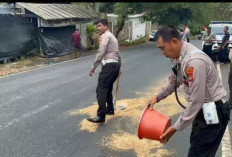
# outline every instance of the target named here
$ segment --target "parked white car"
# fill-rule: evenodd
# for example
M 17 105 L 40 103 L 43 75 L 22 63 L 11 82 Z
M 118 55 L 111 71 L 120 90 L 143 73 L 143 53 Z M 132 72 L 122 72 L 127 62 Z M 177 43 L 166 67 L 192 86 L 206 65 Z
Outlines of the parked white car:
M 153 30 L 150 35 L 149 37 L 149 41 L 154 41 L 154 37 L 156 32 L 157 32 L 157 30 Z

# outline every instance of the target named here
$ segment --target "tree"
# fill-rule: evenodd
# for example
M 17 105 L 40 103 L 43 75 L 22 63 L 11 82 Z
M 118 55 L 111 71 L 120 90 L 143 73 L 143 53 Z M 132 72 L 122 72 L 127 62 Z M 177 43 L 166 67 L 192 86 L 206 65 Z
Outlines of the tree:
M 143 3 L 116 3 L 115 6 L 115 10 L 114 8 L 115 14 L 119 15 L 118 16 L 117 21 L 117 28 L 115 36 L 118 37 L 119 33 L 120 33 L 124 26 L 125 21 L 128 19 L 128 15 L 134 14 L 141 13 L 145 10 L 144 9 Z
M 214 10 L 218 10 L 218 4 L 216 3 L 188 3 L 181 2 L 177 3 L 147 3 L 145 6 L 147 12 L 146 16 L 152 20 L 152 22 L 154 22 L 158 23 L 162 25 L 166 25 L 168 24 L 173 25 L 177 27 L 179 27 L 184 23 L 188 23 L 192 33 L 196 34 L 198 30 L 202 28 L 202 26 L 207 25 L 211 22 L 210 21 L 214 20 L 217 18 L 217 14 L 219 14 Z
M 219 10 L 219 17 L 221 20 L 222 21 L 229 21 L 230 20 L 230 16 L 231 10 L 230 12 L 231 7 L 231 3 L 227 2 L 228 3 L 220 3 L 218 4 Z
M 107 14 L 110 13 L 114 13 L 114 8 L 115 2 L 108 2 L 106 3 L 100 3 L 99 7 L 99 11 L 101 15 L 102 16 L 100 17 L 107 18 Z
M 96 13 L 98 16 L 99 14 L 99 7 L 100 3 L 93 3 L 95 2 L 91 3 L 83 3 L 77 2 L 79 3 L 71 3 L 77 5 L 89 10 L 93 10 L 95 14 Z

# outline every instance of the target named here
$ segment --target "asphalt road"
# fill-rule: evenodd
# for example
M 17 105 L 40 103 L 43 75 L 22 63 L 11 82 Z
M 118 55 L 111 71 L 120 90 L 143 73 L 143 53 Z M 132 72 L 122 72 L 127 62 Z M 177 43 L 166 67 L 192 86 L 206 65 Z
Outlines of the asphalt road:
M 93 61 L 96 56 L 89 56 L 87 57 L 58 64 L 18 74 L 0 78 L 0 157 L 98 157 L 113 156 L 128 157 L 139 156 L 137 151 L 132 148 L 125 150 L 119 150 L 111 149 L 100 144 L 103 138 L 116 132 L 115 128 L 116 124 L 121 129 L 137 136 L 136 128 L 136 124 L 131 124 L 129 118 L 118 117 L 107 122 L 107 124 L 101 125 L 95 132 L 90 132 L 80 129 L 80 125 L 84 118 L 88 118 L 88 115 L 79 115 L 71 116 L 67 113 L 89 107 L 96 101 L 96 90 L 98 74 L 100 71 L 100 66 L 95 72 L 93 77 L 89 77 L 89 70 Z M 122 60 L 123 64 L 119 90 L 118 100 L 129 99 L 134 99 L 142 96 L 146 92 L 152 92 L 150 87 L 155 86 L 161 81 L 168 78 L 167 77 L 170 72 L 171 62 L 163 56 L 154 43 L 140 46 L 122 51 Z M 176 133 L 167 145 L 162 146 L 162 149 L 171 150 L 175 151 L 170 155 L 164 154 L 159 156 L 186 157 L 189 146 L 189 138 L 191 127 L 180 133 Z M 220 65 L 224 85 L 228 91 L 227 81 L 229 64 L 225 65 Z M 198 40 L 190 41 L 200 48 L 202 43 Z M 217 157 L 222 157 L 222 146 L 218 150 Z M 151 149 L 150 156 L 157 154 L 158 151 Z M 171 116 L 173 122 L 178 118 L 178 114 Z M 230 138 L 232 131 L 230 122 L 229 127 Z

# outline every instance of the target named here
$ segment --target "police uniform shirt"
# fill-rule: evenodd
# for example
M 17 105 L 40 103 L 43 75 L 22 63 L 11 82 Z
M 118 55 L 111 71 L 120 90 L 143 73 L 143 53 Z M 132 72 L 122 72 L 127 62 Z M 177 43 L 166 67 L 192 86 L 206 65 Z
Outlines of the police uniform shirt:
M 189 105 L 186 109 L 180 116 L 173 126 L 176 130 L 182 130 L 188 126 L 193 121 L 205 102 L 210 102 L 225 99 L 226 95 L 226 92 L 224 88 L 220 78 L 218 72 L 211 59 L 205 54 L 200 50 L 191 44 L 184 41 L 181 50 L 179 59 L 176 61 L 180 63 L 180 67 L 177 72 L 178 73 L 177 82 L 178 87 L 181 85 L 183 85 L 185 93 L 185 98 L 189 103 Z M 172 72 L 169 78 L 168 82 L 164 88 L 161 88 L 157 94 L 157 98 L 158 102 L 174 92 L 175 89 L 176 75 Z M 193 51 L 200 51 L 201 53 L 192 54 Z
M 216 37 L 214 33 L 212 31 L 209 35 L 208 32 L 205 32 L 203 36 L 203 40 L 205 40 L 205 44 L 208 45 L 212 45 L 212 40 L 216 40 Z
M 115 36 L 108 30 L 100 36 L 99 41 L 99 47 L 98 52 L 96 56 L 95 60 L 92 66 L 94 69 L 101 63 L 102 59 L 106 60 L 109 59 L 113 59 L 117 61 L 121 67 L 121 55 L 118 46 L 118 42 Z
M 187 38 L 191 37 L 190 36 L 190 29 L 187 27 L 186 27 L 183 34 L 182 39 L 182 40 L 187 41 Z

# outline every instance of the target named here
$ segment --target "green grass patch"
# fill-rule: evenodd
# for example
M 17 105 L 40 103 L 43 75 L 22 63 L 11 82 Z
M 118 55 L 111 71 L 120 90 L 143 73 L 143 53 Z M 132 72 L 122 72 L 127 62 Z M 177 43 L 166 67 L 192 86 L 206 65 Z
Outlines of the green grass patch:
M 125 40 L 119 41 L 119 46 L 129 46 L 136 45 L 141 43 L 145 43 L 145 37 L 143 37 L 137 40 L 131 41 L 127 41 Z

